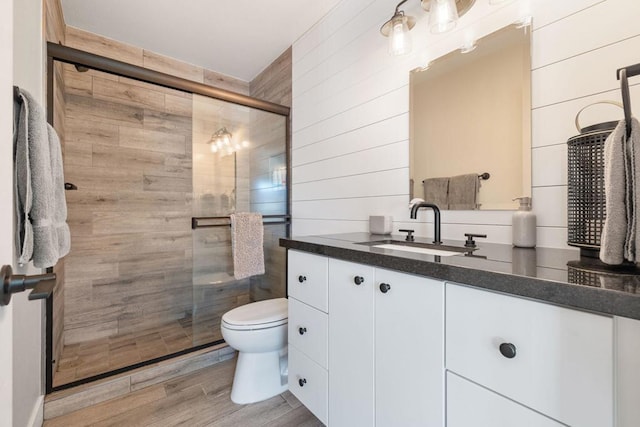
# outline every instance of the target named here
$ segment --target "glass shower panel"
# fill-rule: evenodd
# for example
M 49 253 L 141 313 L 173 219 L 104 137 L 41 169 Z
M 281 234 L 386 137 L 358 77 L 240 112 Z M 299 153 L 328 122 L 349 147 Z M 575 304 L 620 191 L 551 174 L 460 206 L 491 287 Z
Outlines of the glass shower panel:
M 278 246 L 278 239 L 287 235 L 287 188 L 286 117 L 243 106 L 103 72 L 55 62 L 56 79 L 54 113 L 60 128 L 66 182 L 74 184 L 78 190 L 66 191 L 72 250 L 55 268 L 63 284 L 56 295 L 53 329 L 54 388 L 96 377 L 221 341 L 220 320 L 225 311 L 252 301 L 285 296 L 285 251 Z M 229 217 L 233 212 L 262 212 L 266 223 L 264 228 L 265 274 L 241 280 L 234 280 Z M 192 217 L 207 217 L 210 227 L 192 229 Z
M 90 69 L 81 72 L 73 65 L 56 63 L 56 70 L 62 72 L 63 88 L 55 106 L 56 115 L 65 114 L 62 135 L 65 180 L 78 186 L 76 190 L 66 192 L 72 249 L 56 268 L 63 271 L 63 306 L 54 315 L 54 328 L 64 328 L 54 334 L 61 350 L 55 355 L 57 362 L 53 376 L 54 387 L 88 378 L 192 348 L 193 285 L 192 234 L 190 226 L 192 209 L 192 94 Z
M 278 239 L 286 235 L 287 226 L 283 224 L 287 212 L 286 165 L 286 117 L 201 96 L 194 95 L 193 104 L 194 155 L 193 159 L 194 217 L 203 218 L 206 225 L 194 230 L 193 249 L 194 345 L 199 343 L 196 328 L 207 338 L 221 339 L 220 326 L 221 316 L 228 310 L 253 301 L 285 296 L 285 252 L 278 245 Z M 241 280 L 234 280 L 229 214 L 250 211 L 268 215 L 264 231 L 265 274 Z

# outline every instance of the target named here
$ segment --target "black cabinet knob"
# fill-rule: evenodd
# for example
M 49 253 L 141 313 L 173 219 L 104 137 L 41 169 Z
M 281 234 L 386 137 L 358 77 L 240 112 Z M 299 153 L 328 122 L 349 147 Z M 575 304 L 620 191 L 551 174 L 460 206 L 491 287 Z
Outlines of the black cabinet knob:
M 390 284 L 386 283 L 381 283 L 379 287 L 381 292 L 383 293 L 387 293 L 391 288 Z
M 516 347 L 514 344 L 510 343 L 501 343 L 499 347 L 500 353 L 505 357 L 511 359 L 515 357 L 516 355 Z
M 364 278 L 361 276 L 355 276 L 354 279 L 354 283 L 357 285 L 359 285 L 363 283 L 364 282 Z
M 299 329 L 298 330 L 300 335 L 304 335 L 307 331 L 307 328 L 305 327 L 299 327 Z
M 301 275 L 298 277 L 298 281 L 301 283 L 305 282 L 307 280 L 306 276 Z
M 298 380 L 298 383 L 300 387 L 303 387 L 306 383 L 307 382 L 306 379 L 302 378 Z

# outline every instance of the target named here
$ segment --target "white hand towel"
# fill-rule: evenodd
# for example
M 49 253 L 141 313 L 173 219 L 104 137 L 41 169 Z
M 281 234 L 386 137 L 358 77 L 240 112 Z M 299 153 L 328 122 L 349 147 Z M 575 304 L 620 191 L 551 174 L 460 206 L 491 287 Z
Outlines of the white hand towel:
M 604 153 L 604 174 L 606 209 L 606 216 L 601 239 L 600 259 L 605 263 L 614 265 L 621 264 L 629 253 L 625 253 L 630 249 L 628 244 L 630 225 L 629 221 L 632 214 L 631 207 L 627 202 L 630 192 L 631 176 L 628 165 L 628 154 L 626 140 L 626 128 L 624 120 L 621 120 L 605 142 Z
M 257 213 L 238 213 L 230 215 L 232 240 L 232 249 L 234 269 L 234 278 L 239 280 L 256 275 L 260 275 L 265 273 L 264 261 L 263 238 L 264 229 L 262 215 Z
M 16 185 L 16 206 L 18 221 L 16 240 L 20 263 L 26 263 L 33 260 L 35 267 L 43 268 L 52 266 L 69 251 L 70 242 L 68 226 L 66 222 L 67 211 L 64 190 L 61 149 L 59 140 L 54 129 L 47 124 L 44 111 L 28 92 L 20 90 L 21 105 L 17 119 L 18 123 L 14 138 L 14 165 Z

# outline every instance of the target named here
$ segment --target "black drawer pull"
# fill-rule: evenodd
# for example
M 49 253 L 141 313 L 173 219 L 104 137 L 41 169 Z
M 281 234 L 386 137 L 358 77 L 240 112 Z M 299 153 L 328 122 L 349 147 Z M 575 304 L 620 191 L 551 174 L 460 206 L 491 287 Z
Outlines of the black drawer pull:
M 306 276 L 301 275 L 298 277 L 298 281 L 301 283 L 305 282 L 307 280 Z
M 357 285 L 359 285 L 363 283 L 364 282 L 364 278 L 361 276 L 355 276 L 354 279 L 354 283 Z
M 387 293 L 391 288 L 390 284 L 386 283 L 381 283 L 379 287 L 381 292 L 383 293 Z
M 516 354 L 516 347 L 514 344 L 510 343 L 501 343 L 499 347 L 500 353 L 505 357 L 509 359 L 515 358 Z
M 302 378 L 298 380 L 298 383 L 300 387 L 302 387 L 307 383 L 306 379 Z
M 304 335 L 307 331 L 307 328 L 305 327 L 299 327 L 299 329 L 298 330 L 300 335 Z

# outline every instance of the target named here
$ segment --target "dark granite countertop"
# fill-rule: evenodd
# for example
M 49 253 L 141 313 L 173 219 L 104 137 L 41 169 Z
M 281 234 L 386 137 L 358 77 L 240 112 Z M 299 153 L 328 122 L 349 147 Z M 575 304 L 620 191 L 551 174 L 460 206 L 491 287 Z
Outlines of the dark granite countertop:
M 617 268 L 609 269 L 596 259 L 580 258 L 579 251 L 549 248 L 521 249 L 509 245 L 478 242 L 478 248 L 471 253 L 456 256 L 440 257 L 357 244 L 361 242 L 389 239 L 391 237 L 366 233 L 348 233 L 344 234 L 296 237 L 280 240 L 280 246 L 349 261 L 430 277 L 446 281 L 470 285 L 574 308 L 640 320 L 640 271 L 627 268 Z M 463 241 L 444 241 L 445 245 L 464 246 Z M 416 242 L 430 243 L 430 240 L 416 237 Z M 393 235 L 393 240 L 403 240 L 405 236 Z

